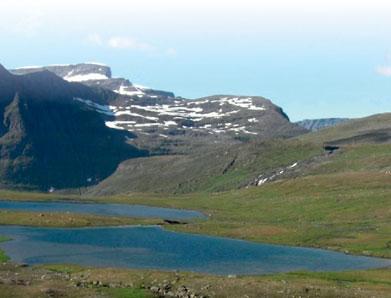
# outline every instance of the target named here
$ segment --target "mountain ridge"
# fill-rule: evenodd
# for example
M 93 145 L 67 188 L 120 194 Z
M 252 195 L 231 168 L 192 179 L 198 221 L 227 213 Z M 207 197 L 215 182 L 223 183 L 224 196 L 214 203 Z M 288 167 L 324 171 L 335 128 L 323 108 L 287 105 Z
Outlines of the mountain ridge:
M 349 118 L 321 118 L 319 119 L 307 119 L 296 122 L 296 124 L 297 124 L 302 127 L 311 131 L 316 131 L 329 127 L 335 126 L 343 123 L 350 120 Z
M 110 67 L 97 64 L 82 64 L 73 65 L 24 68 L 10 71 L 20 75 L 34 73 L 43 70 L 48 70 L 65 79 L 71 74 L 84 75 L 89 80 L 81 80 L 77 83 L 100 90 L 108 90 L 115 94 L 110 100 L 100 101 L 78 97 L 78 101 L 85 104 L 86 108 L 94 109 L 108 118 L 105 122 L 107 126 L 114 129 L 128 131 L 137 135 L 132 144 L 139 147 L 158 153 L 170 151 L 179 153 L 184 151 L 188 151 L 189 143 L 208 143 L 212 142 L 235 143 L 240 139 L 268 138 L 276 136 L 288 137 L 306 132 L 306 130 L 290 122 L 288 117 L 281 108 L 274 105 L 271 101 L 259 96 L 215 95 L 192 100 L 174 96 L 174 92 L 161 91 L 134 86 L 129 80 L 122 78 L 112 78 Z M 95 73 L 105 75 L 106 79 L 96 79 L 91 75 Z
M 21 146 L 25 153 L 13 151 L 4 144 L 3 149 L 8 152 L 10 165 L 21 156 L 25 163 L 14 171 L 14 175 L 9 175 L 11 167 L 4 164 L 3 180 L 26 185 L 37 186 L 41 189 L 91 187 L 103 181 L 122 179 L 120 183 L 150 188 L 155 186 L 142 182 L 153 178 L 159 166 L 171 171 L 173 182 L 167 184 L 181 192 L 194 188 L 191 181 L 208 185 L 208 181 L 200 177 L 206 173 L 212 177 L 227 177 L 236 171 L 246 170 L 236 184 L 245 187 L 260 170 L 246 164 L 263 159 L 263 150 L 275 150 L 279 148 L 263 144 L 276 139 L 286 139 L 304 134 L 308 131 L 291 122 L 287 114 L 270 100 L 260 96 L 214 95 L 192 100 L 176 97 L 174 93 L 134 86 L 129 80 L 122 78 L 113 78 L 109 66 L 78 64 L 28 68 L 12 70 L 12 74 L 4 72 L 4 80 L 0 79 L 0 84 L 9 85 L 7 92 L 13 95 L 7 101 L 15 100 L 10 107 L 11 114 L 24 129 L 16 133 L 22 137 L 16 141 L 16 145 Z M 289 166 L 298 158 L 294 156 L 277 162 L 274 166 Z M 195 173 L 190 180 L 185 180 L 189 171 Z M 38 118 L 39 112 L 45 112 L 44 117 Z M 9 126 L 3 131 L 13 133 Z M 27 103 L 26 114 L 21 113 Z M 100 156 L 104 158 L 95 165 Z M 133 157 L 146 157 L 141 160 Z M 134 179 L 133 185 L 128 179 Z
M 106 127 L 100 114 L 82 107 L 73 99 L 78 96 L 88 97 L 103 100 L 102 93 L 93 90 L 86 86 L 67 82 L 50 72 L 46 71 L 19 76 L 15 76 L 2 73 L 0 83 L 6 87 L 0 91 L 0 121 L 1 125 L 0 146 L 1 159 L 0 168 L 0 184 L 5 185 L 13 185 L 44 190 L 52 188 L 77 187 L 93 183 L 111 174 L 116 168 L 120 161 L 137 156 L 146 156 L 148 152 L 140 150 L 126 143 L 126 138 L 135 137 L 131 133 L 115 131 Z

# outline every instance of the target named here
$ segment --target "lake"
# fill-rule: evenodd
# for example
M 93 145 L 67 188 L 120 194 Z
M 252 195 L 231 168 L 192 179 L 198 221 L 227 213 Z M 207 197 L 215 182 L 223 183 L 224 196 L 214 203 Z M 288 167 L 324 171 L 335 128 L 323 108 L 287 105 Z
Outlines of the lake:
M 148 218 L 157 218 L 177 220 L 182 220 L 198 218 L 206 218 L 206 216 L 199 212 L 190 210 L 186 210 L 167 208 L 153 207 L 138 205 L 114 204 L 91 203 L 71 202 L 64 202 L 60 201 L 50 202 L 14 201 L 0 200 L 0 209 L 4 209 L 16 211 L 43 212 L 64 212 L 88 214 L 92 214 L 104 216 L 116 216 Z
M 262 274 L 303 270 L 316 271 L 335 271 L 364 269 L 391 266 L 391 260 L 358 256 L 353 256 L 326 250 L 263 244 L 225 238 L 171 232 L 159 227 L 152 226 L 146 227 L 106 227 L 84 228 L 39 228 L 15 226 L 0 226 L 0 235 L 6 235 L 14 240 L 1 243 L 0 246 L 13 261 L 31 264 L 68 263 L 98 267 L 110 267 L 133 268 L 188 271 L 217 274 Z

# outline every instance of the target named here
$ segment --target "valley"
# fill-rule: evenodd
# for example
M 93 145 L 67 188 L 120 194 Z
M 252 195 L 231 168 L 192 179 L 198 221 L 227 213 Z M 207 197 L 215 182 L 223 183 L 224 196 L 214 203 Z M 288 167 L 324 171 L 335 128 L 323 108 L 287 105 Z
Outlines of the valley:
M 39 262 L 23 265 L 14 263 L 16 255 L 10 261 L 4 252 L 0 254 L 0 290 L 10 296 L 41 295 L 93 297 L 130 297 L 167 296 L 172 288 L 178 298 L 192 294 L 196 297 L 234 297 L 238 288 L 249 297 L 313 296 L 326 297 L 386 297 L 391 289 L 389 260 L 391 256 L 391 207 L 391 113 L 386 113 L 358 119 L 314 122 L 312 132 L 290 121 L 282 109 L 263 97 L 254 96 L 218 95 L 190 100 L 175 96 L 173 92 L 157 90 L 140 86 L 122 78 L 113 78 L 109 67 L 97 64 L 77 64 L 7 70 L 0 69 L 0 113 L 2 120 L 0 143 L 1 160 L 0 167 L 0 220 L 2 236 L 13 238 L 6 233 L 18 228 L 26 233 L 24 239 L 46 229 L 60 234 L 68 228 L 75 232 L 84 231 L 92 237 L 78 236 L 74 239 L 96 239 L 98 244 L 124 229 L 145 235 L 157 232 L 149 239 L 161 239 L 155 246 L 165 246 L 176 234 L 197 239 L 222 239 L 213 237 L 224 237 L 248 241 L 258 247 L 268 244 L 325 249 L 345 258 L 377 257 L 384 261 L 385 268 L 367 269 L 355 267 L 346 272 L 312 272 L 320 268 L 294 266 L 280 271 L 262 271 L 262 265 L 253 260 L 259 276 L 243 276 L 243 272 L 224 272 L 224 276 L 195 273 L 185 263 L 201 258 L 183 253 L 185 267 L 160 267 L 152 263 L 137 270 L 107 268 L 121 266 L 110 263 L 93 266 L 89 263 L 58 265 L 66 259 L 55 259 L 44 266 Z M 153 216 L 128 213 L 136 205 L 178 209 L 182 212 L 200 212 L 208 218 L 175 218 L 166 213 Z M 78 252 L 74 246 L 75 259 L 84 254 L 83 250 Z M 162 235 L 150 226 L 161 226 Z M 113 231 L 99 236 L 99 229 Z M 61 207 L 49 208 L 44 204 L 56 204 Z M 285 263 L 294 263 L 296 257 L 292 256 Z M 12 245 L 13 239 L 0 245 Z M 200 247 L 189 240 L 189 246 Z M 119 247 L 114 242 L 107 247 Z M 38 251 L 49 251 L 46 246 Z M 238 259 L 247 253 L 238 253 Z M 194 252 L 209 251 L 201 248 Z M 64 235 L 60 239 L 73 239 Z M 177 269 L 181 272 L 168 272 Z
M 28 200 L 51 201 L 61 200 L 134 204 L 191 209 L 207 212 L 209 218 L 205 221 L 189 221 L 184 225 L 165 225 L 166 229 L 176 231 L 229 237 L 261 242 L 326 248 L 352 254 L 377 256 L 390 258 L 389 238 L 390 232 L 390 209 L 385 207 L 389 204 L 391 178 L 387 173 L 391 157 L 389 144 L 363 144 L 345 148 L 316 168 L 309 168 L 306 176 L 283 180 L 265 184 L 259 187 L 215 193 L 193 193 L 176 195 L 136 193 L 124 195 L 92 197 L 64 194 L 25 193 L 5 191 L 1 193 L 2 198 L 20 201 Z M 103 285 L 123 280 L 124 285 L 131 280 L 136 288 L 146 288 L 146 296 L 151 289 L 160 288 L 165 280 L 181 280 L 172 287 L 177 290 L 177 285 L 184 285 L 194 291 L 208 295 L 232 295 L 237 287 L 245 287 L 249 296 L 270 295 L 312 295 L 316 292 L 321 297 L 336 295 L 340 297 L 349 297 L 353 294 L 359 297 L 370 295 L 386 297 L 389 287 L 390 270 L 386 269 L 335 273 L 294 273 L 274 275 L 262 277 L 213 277 L 213 282 L 201 275 L 180 273 L 166 273 L 143 271 L 114 270 L 108 275 L 107 269 L 80 268 L 70 276 L 78 276 L 73 280 L 81 280 L 85 284 L 85 292 L 115 291 L 125 286 L 113 285 L 113 290 L 105 290 L 108 286 L 93 286 L 92 281 L 99 280 Z M 35 219 L 37 226 L 58 226 L 55 213 L 45 213 L 44 217 L 38 217 L 30 212 L 29 216 Z M 63 272 L 68 269 L 49 266 L 48 280 L 45 284 L 53 285 L 51 270 Z M 24 212 L 7 212 L 23 215 L 8 223 L 15 224 L 23 224 Z M 128 224 L 125 222 L 105 222 L 101 219 L 95 222 L 99 225 Z M 61 273 L 60 284 L 68 285 L 67 277 L 69 273 Z M 32 281 L 31 290 L 42 287 L 42 281 Z M 80 226 L 95 225 L 93 220 L 89 220 Z M 45 216 L 53 217 L 52 222 L 45 223 Z M 32 267 L 33 272 L 44 269 Z M 209 285 L 208 291 L 200 289 Z M 66 222 L 63 226 L 74 226 Z M 146 221 L 144 225 L 154 223 Z M 68 217 L 74 214 L 63 214 Z

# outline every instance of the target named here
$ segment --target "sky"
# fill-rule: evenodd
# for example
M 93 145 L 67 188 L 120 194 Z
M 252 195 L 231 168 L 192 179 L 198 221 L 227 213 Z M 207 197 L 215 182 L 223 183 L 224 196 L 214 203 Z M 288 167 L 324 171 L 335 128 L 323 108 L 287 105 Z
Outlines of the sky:
M 214 0 L 113 0 L 108 1 L 58 0 L 0 0 L 0 63 L 9 68 L 31 65 L 41 65 L 89 62 L 100 62 L 111 66 L 114 77 L 125 77 L 136 83 L 159 89 L 173 91 L 176 95 L 188 98 L 196 98 L 216 94 L 256 95 L 266 97 L 283 108 L 293 121 L 310 118 L 339 117 L 359 117 L 391 111 L 391 1 L 387 0 L 294 0 L 257 0 L 224 1 Z

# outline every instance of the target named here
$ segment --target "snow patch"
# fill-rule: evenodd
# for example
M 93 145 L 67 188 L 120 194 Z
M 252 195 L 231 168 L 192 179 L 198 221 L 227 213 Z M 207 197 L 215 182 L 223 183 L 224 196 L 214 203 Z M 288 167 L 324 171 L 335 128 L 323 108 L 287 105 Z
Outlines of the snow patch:
M 22 67 L 18 67 L 14 69 L 16 70 L 31 69 L 39 69 L 44 67 L 42 66 L 24 66 Z
M 148 87 L 138 84 L 133 84 L 134 87 L 138 89 L 146 90 L 150 90 L 152 88 Z
M 164 126 L 174 126 L 175 125 L 176 127 L 177 123 L 174 121 L 164 121 Z
M 263 178 L 265 179 L 260 179 L 257 184 L 257 186 L 261 186 L 262 185 L 268 181 L 268 178 Z
M 227 97 L 221 97 L 220 99 L 212 101 L 210 102 L 219 103 L 221 107 L 222 105 L 226 104 L 230 104 L 231 105 L 236 106 L 250 110 L 254 110 L 262 111 L 267 109 L 263 106 L 257 106 L 253 103 L 253 99 L 250 97 L 245 98 L 235 97 L 231 98 Z
M 126 90 L 130 87 L 122 85 L 119 88 L 119 89 L 113 91 L 115 92 L 122 95 L 133 96 L 141 96 L 145 95 L 145 93 L 139 89 L 136 88 L 136 90 Z
M 105 80 L 109 79 L 106 75 L 98 73 L 91 73 L 87 74 L 73 75 L 73 71 L 72 71 L 64 77 L 64 80 L 71 82 L 81 82 L 93 80 Z
M 159 123 L 143 123 L 139 124 L 135 124 L 134 127 L 145 127 L 156 126 L 160 126 L 163 124 Z
M 98 66 L 108 67 L 108 65 L 100 62 L 86 62 L 85 64 L 97 65 Z
M 239 125 L 235 124 L 234 127 L 231 127 L 227 129 L 230 131 L 234 131 L 232 132 L 240 133 L 240 132 L 248 134 L 256 135 L 259 133 L 248 131 L 245 126 L 240 127 L 236 127 Z
M 94 109 L 98 112 L 101 113 L 105 114 L 109 116 L 114 116 L 114 114 L 112 110 L 111 111 L 110 106 L 102 105 L 96 103 L 90 100 L 86 99 L 79 98 L 75 97 L 74 100 L 81 102 Z
M 106 120 L 105 125 L 108 127 L 113 129 L 124 130 L 124 128 L 120 126 L 117 125 L 120 124 L 119 121 L 107 121 Z
M 140 114 L 134 113 L 130 111 L 126 110 L 122 111 L 118 111 L 114 112 L 114 115 L 117 116 L 126 115 L 135 117 L 144 118 L 153 121 L 158 121 L 159 119 L 158 117 L 146 116 Z
M 297 166 L 298 164 L 298 162 L 295 162 L 295 163 L 287 167 L 289 168 L 293 168 Z

